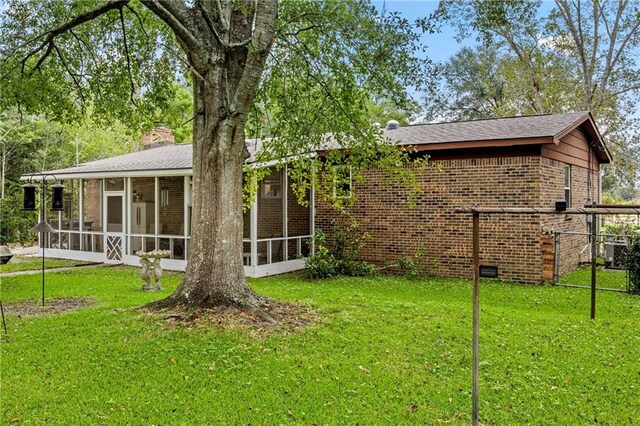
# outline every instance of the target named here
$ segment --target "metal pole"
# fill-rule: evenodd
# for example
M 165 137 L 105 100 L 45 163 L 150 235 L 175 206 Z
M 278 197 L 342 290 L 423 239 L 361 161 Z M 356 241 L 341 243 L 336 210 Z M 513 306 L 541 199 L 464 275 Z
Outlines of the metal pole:
M 42 237 L 41 239 L 43 243 L 42 246 L 42 306 L 45 307 L 45 246 L 45 232 L 41 232 Z M 45 200 L 46 182 L 43 176 L 42 182 L 41 201 L 41 208 L 42 220 L 46 222 L 45 213 Z
M 6 322 L 3 307 L 1 301 L 0 304 L 0 311 L 2 319 L 2 323 L 5 335 L 9 334 L 7 332 Z
M 472 425 L 477 426 L 479 414 L 479 284 L 479 265 L 480 261 L 479 248 L 480 240 L 479 236 L 480 214 L 474 211 L 473 214 L 473 271 L 474 275 L 473 298 L 473 377 L 472 400 Z
M 596 283 L 597 261 L 597 240 L 596 217 L 595 213 L 591 215 L 591 281 L 591 319 L 594 320 L 596 315 Z
M 554 267 L 553 284 L 556 285 L 559 283 L 559 237 L 558 232 L 554 233 Z

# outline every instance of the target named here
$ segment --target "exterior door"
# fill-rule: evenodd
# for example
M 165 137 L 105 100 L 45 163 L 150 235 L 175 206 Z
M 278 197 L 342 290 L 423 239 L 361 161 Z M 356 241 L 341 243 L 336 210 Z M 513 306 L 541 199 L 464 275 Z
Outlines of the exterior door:
M 105 192 L 104 209 L 105 225 L 105 256 L 107 262 L 122 263 L 125 251 L 125 224 L 124 220 L 125 216 L 124 192 Z

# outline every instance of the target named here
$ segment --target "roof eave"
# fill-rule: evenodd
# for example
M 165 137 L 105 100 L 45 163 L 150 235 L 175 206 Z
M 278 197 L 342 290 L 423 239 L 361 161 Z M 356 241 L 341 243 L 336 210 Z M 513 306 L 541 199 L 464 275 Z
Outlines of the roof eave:
M 582 116 L 553 137 L 554 142 L 557 146 L 561 139 L 568 135 L 569 133 L 585 123 L 588 123 L 590 128 L 593 133 L 591 143 L 595 142 L 599 144 L 602 149 L 595 152 L 599 154 L 600 162 L 605 164 L 614 162 L 609 150 L 590 112 L 585 112 Z

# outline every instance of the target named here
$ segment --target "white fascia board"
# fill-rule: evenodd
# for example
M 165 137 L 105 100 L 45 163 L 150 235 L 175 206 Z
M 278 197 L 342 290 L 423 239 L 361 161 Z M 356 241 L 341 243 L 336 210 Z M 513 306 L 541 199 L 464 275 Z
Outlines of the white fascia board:
M 192 168 L 188 169 L 145 170 L 131 171 L 92 172 L 86 173 L 70 173 L 47 175 L 46 179 L 53 181 L 55 176 L 58 180 L 81 179 L 121 178 L 128 177 L 138 177 L 183 176 L 192 176 Z M 30 180 L 39 181 L 43 179 L 43 177 L 39 175 L 22 175 L 20 180 Z
M 276 160 L 272 160 L 267 162 L 257 162 L 249 164 L 248 167 L 251 169 L 266 168 L 285 163 L 287 163 L 292 160 L 297 160 L 305 158 L 313 158 L 317 155 L 314 151 L 313 153 L 291 156 Z

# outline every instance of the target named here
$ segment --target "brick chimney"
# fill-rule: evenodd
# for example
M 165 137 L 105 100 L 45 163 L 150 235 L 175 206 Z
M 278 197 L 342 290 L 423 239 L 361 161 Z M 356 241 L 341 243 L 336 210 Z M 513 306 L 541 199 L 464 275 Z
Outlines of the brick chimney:
M 174 135 L 173 134 L 173 130 L 168 128 L 164 127 L 164 124 L 160 122 L 156 122 L 156 127 L 150 130 L 143 133 L 141 139 L 142 145 L 142 149 L 144 150 L 175 143 Z

